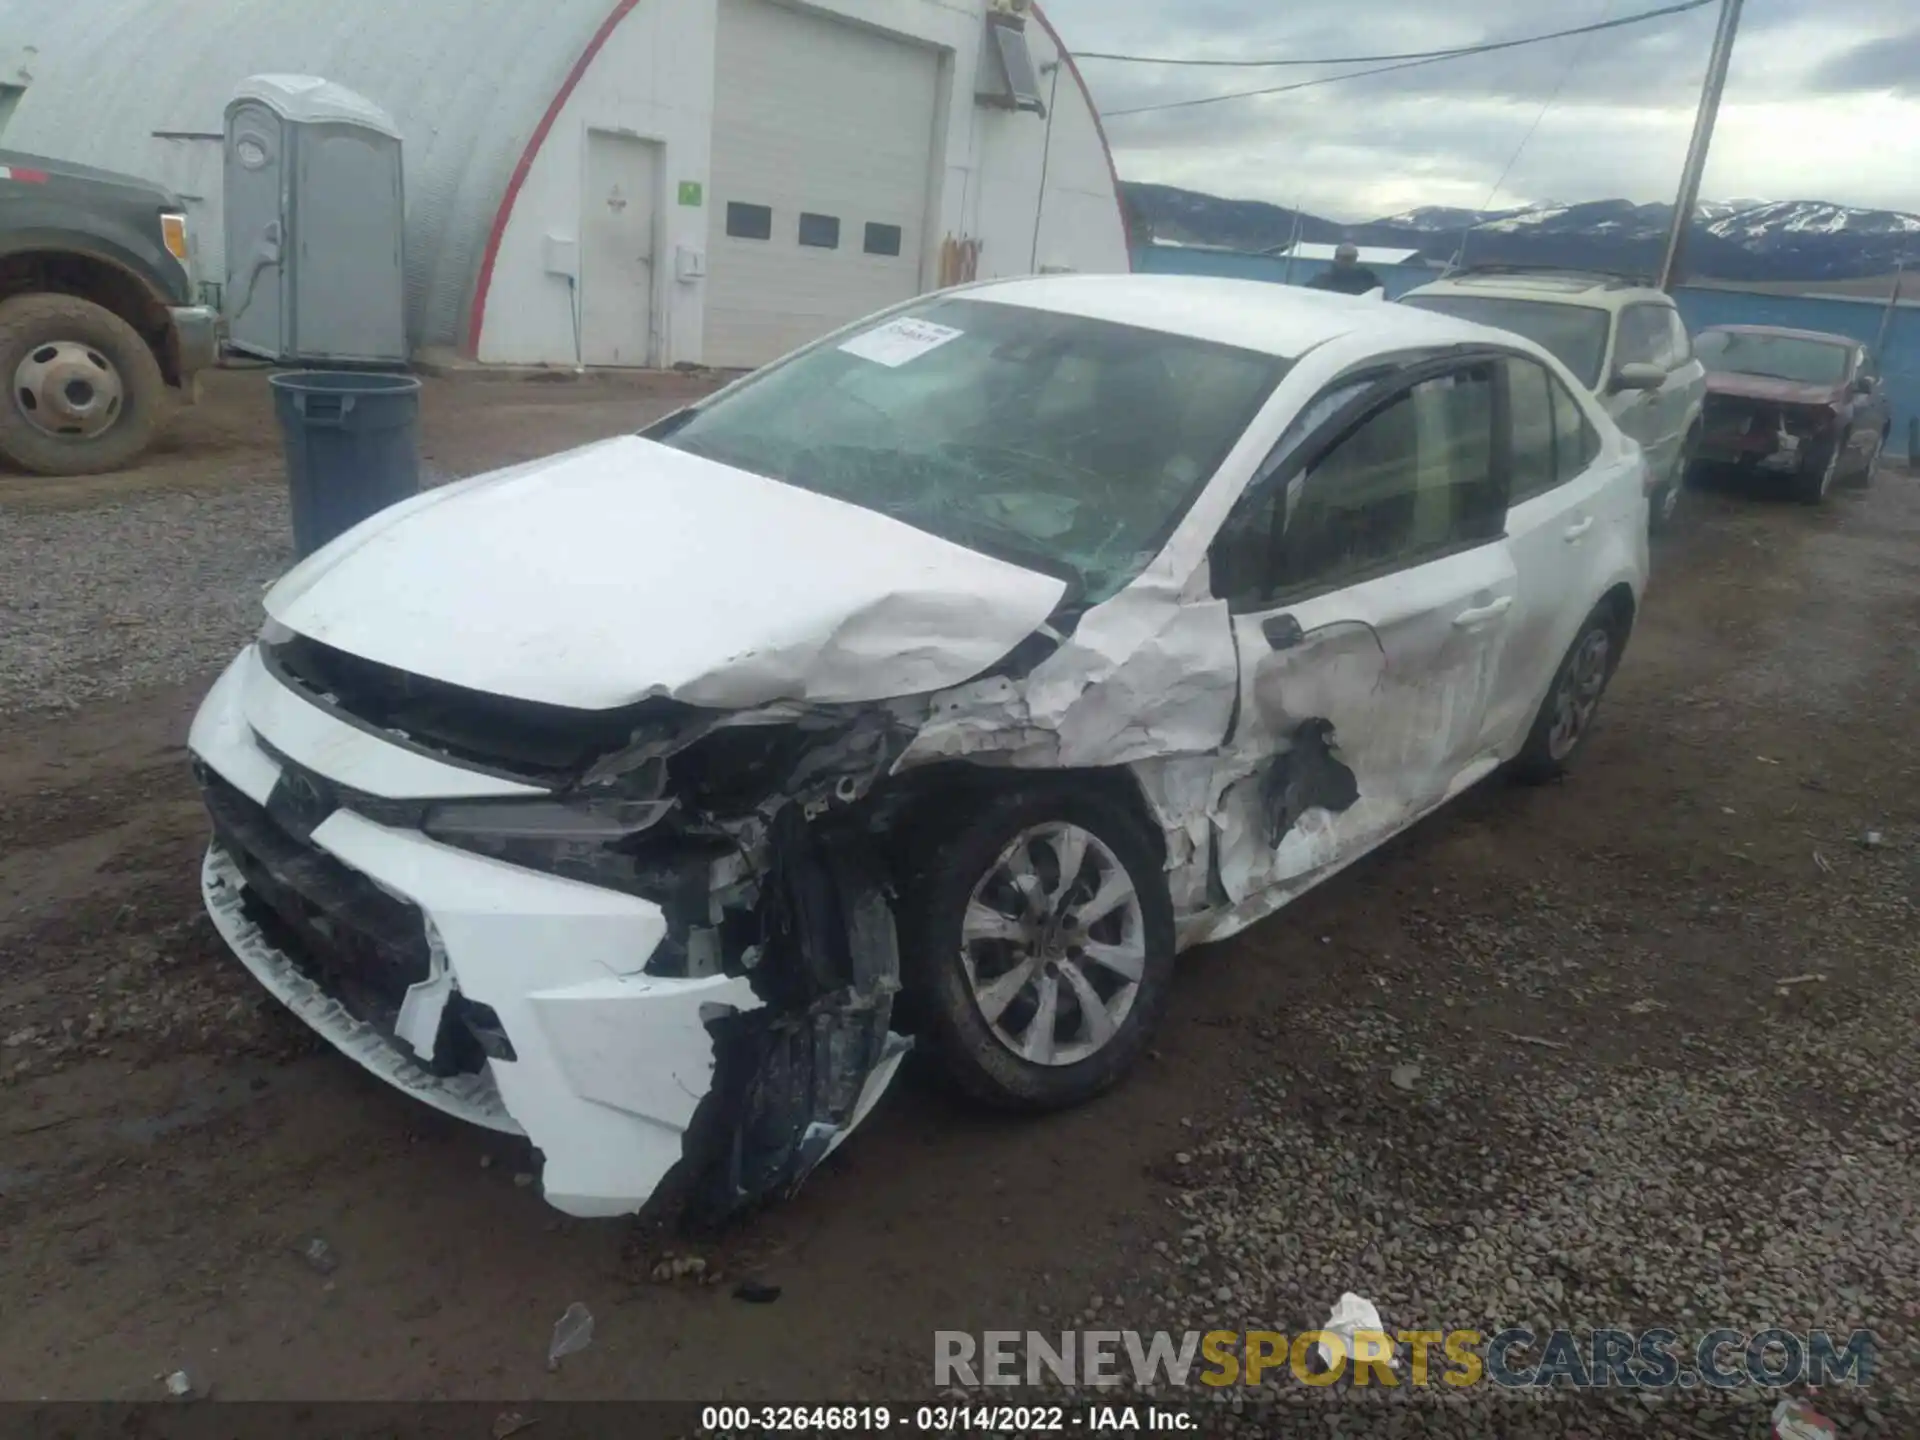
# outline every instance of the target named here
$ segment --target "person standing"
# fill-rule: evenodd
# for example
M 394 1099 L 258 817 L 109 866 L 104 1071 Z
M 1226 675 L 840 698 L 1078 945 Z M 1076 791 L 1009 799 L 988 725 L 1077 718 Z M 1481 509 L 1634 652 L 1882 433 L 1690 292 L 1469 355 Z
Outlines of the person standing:
M 1376 289 L 1384 289 L 1384 284 L 1373 270 L 1360 264 L 1357 247 L 1350 243 L 1342 243 L 1336 249 L 1332 266 L 1309 281 L 1306 288 L 1353 295 L 1364 295 Z

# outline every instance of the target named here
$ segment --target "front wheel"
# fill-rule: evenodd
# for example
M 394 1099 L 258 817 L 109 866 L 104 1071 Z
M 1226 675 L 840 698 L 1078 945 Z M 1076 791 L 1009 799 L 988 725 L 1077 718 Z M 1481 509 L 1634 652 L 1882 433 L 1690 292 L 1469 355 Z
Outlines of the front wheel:
M 957 1088 L 976 1099 L 1002 1108 L 1044 1110 L 1076 1104 L 1111 1086 L 1136 1062 L 1165 1011 L 1174 963 L 1174 917 L 1162 866 L 1140 823 L 1125 808 L 1096 791 L 1046 788 L 991 799 L 927 849 L 903 902 L 904 979 L 922 1045 Z
M 7 388 L 0 400 L 0 457 L 30 472 L 46 475 L 90 475 L 125 467 L 146 448 L 163 414 L 167 389 L 157 361 L 141 336 L 119 316 L 83 298 L 64 294 L 28 294 L 0 303 L 0 384 Z
M 1602 697 L 1621 656 L 1625 640 L 1624 627 L 1610 608 L 1603 604 L 1588 616 L 1553 680 L 1522 749 L 1510 767 L 1514 777 L 1526 783 L 1541 783 L 1563 774 L 1586 743 Z
M 1688 478 L 1694 466 L 1693 456 L 1697 446 L 1698 434 L 1690 434 L 1677 454 L 1667 479 L 1650 499 L 1649 527 L 1651 532 L 1657 534 L 1670 530 L 1674 524 Z
M 1809 455 L 1795 482 L 1795 494 L 1803 504 L 1820 505 L 1826 501 L 1838 476 L 1844 445 L 1837 439 L 1823 449 Z

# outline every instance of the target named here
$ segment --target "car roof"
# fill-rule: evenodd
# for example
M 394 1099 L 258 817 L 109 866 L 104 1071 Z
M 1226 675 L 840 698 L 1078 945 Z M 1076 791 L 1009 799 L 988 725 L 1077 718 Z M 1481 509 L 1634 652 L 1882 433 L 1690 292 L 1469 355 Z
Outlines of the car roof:
M 1719 324 L 1703 327 L 1696 336 L 1716 331 L 1740 334 L 1760 335 L 1827 343 L 1851 348 L 1862 346 L 1864 342 L 1845 335 L 1786 327 L 1744 324 Z
M 1443 277 L 1408 294 L 1427 295 L 1454 295 L 1581 304 L 1595 308 L 1615 309 L 1638 304 L 1657 304 L 1672 307 L 1672 297 L 1652 286 L 1607 273 L 1571 270 L 1510 270 L 1497 268 L 1481 273 L 1465 273 Z
M 1292 360 L 1324 343 L 1364 331 L 1386 349 L 1485 341 L 1491 334 L 1484 327 L 1450 317 L 1375 300 L 1266 281 L 1183 275 L 1076 274 L 991 281 L 953 292 L 962 297 L 1113 322 L 1237 347 Z

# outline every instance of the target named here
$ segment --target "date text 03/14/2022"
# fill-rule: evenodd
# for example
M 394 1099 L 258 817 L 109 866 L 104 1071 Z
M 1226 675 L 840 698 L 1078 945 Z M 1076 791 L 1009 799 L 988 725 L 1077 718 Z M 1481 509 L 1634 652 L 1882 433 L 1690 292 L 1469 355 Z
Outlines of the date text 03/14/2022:
M 1115 1433 L 1132 1431 L 1187 1432 L 1198 1429 L 1198 1417 L 1178 1408 L 1134 1405 L 973 1405 L 957 1403 L 896 1407 L 884 1405 L 708 1406 L 701 1411 L 701 1433 L 712 1435 L 759 1435 L 771 1432 L 910 1433 Z

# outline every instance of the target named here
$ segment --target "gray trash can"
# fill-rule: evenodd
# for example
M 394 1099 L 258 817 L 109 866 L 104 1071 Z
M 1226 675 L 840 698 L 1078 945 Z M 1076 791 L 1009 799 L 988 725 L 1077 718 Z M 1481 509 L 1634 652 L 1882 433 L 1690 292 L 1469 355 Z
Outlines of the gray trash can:
M 418 416 L 420 381 L 410 375 L 305 370 L 270 376 L 283 441 L 297 557 L 303 558 L 373 514 L 419 492 Z

